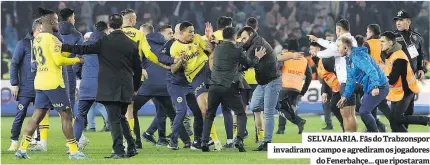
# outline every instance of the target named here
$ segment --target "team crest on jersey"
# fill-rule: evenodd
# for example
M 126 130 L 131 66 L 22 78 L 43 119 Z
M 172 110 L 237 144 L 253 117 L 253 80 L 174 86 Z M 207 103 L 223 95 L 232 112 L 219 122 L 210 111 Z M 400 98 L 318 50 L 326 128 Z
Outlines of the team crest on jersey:
M 18 108 L 20 111 L 23 110 L 24 106 L 22 104 L 18 104 Z
M 182 97 L 178 97 L 177 100 L 178 103 L 182 103 L 183 99 Z
M 163 48 L 161 52 L 164 54 L 166 53 L 166 48 L 164 48 L 164 50 Z
M 190 45 L 188 46 L 189 50 L 192 50 L 192 46 Z

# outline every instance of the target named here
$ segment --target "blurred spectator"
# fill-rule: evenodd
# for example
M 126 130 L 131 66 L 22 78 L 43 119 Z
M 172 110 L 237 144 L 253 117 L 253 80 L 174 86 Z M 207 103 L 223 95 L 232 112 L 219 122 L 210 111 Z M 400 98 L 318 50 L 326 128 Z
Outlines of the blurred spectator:
M 265 14 L 264 7 L 259 3 L 261 2 L 253 1 L 252 2 L 246 1 L 246 3 L 243 10 L 247 15 L 247 17 L 255 17 L 260 22 L 265 22 Z
M 3 36 L 1 36 L 1 79 L 7 79 L 9 78 L 8 74 L 9 75 L 10 62 L 12 54 L 11 53 L 8 49 L 6 44 L 5 43 L 3 39 Z
M 158 22 L 161 18 L 161 10 L 157 2 L 153 1 L 144 1 L 143 4 L 141 4 L 137 12 L 137 13 L 139 13 L 138 17 L 138 20 L 142 20 L 143 17 L 143 21 L 139 22 L 142 24 L 145 23 L 149 23 L 149 20 L 153 20 L 152 21 L 151 25 L 154 22 Z
M 237 12 L 239 11 L 235 4 L 234 5 L 234 1 L 228 1 L 227 5 L 225 9 L 226 16 L 233 18 L 234 18 L 234 17 L 236 13 Z
M 108 22 L 109 20 L 109 15 L 111 14 L 111 10 L 109 6 L 107 4 L 106 6 L 106 1 L 98 1 L 96 5 L 94 5 L 93 10 L 93 17 L 92 15 L 93 21 L 91 22 L 97 22 L 101 21 Z
M 335 35 L 332 31 L 328 30 L 327 29 L 324 33 L 325 37 L 325 41 L 326 40 L 334 42 L 336 37 L 335 36 Z
M 281 20 L 281 14 L 279 12 L 279 4 L 275 3 L 274 3 L 271 9 L 266 15 L 266 26 L 271 30 L 275 30 L 275 29 L 277 25 Z
M 413 21 L 414 25 L 411 27 L 415 29 L 413 30 L 419 32 L 423 37 L 425 45 L 430 46 L 429 43 L 429 27 L 430 23 L 429 20 L 430 20 L 429 15 L 429 10 L 428 12 L 427 8 L 421 8 L 421 9 L 417 17 L 413 19 Z M 428 55 L 424 58 L 427 60 L 429 60 L 429 49 L 425 49 L 425 54 Z
M 18 36 L 17 31 L 15 27 L 13 27 L 12 23 L 12 19 L 10 14 L 7 14 L 6 17 L 6 25 L 4 31 L 4 39 L 7 46 L 7 48 L 9 52 L 13 52 L 18 41 Z
M 223 9 L 221 5 L 221 2 L 215 2 L 215 5 L 211 8 L 210 13 L 210 22 L 213 26 L 217 24 L 217 19 L 222 16 L 224 16 Z
M 282 12 L 282 16 L 287 17 L 285 18 L 290 18 L 290 17 L 292 14 L 295 9 L 296 11 L 296 2 L 292 1 L 288 1 L 286 4 L 286 6 Z
M 77 27 L 77 30 L 82 34 L 86 34 L 88 30 L 87 29 L 87 24 L 83 22 L 82 22 L 78 24 L 80 25 Z
M 58 12 L 65 8 L 67 8 L 66 2 L 59 2 L 57 9 Z
M 311 32 L 308 34 L 313 35 L 317 37 L 320 38 L 324 37 L 323 31 L 321 29 L 320 25 L 314 25 L 312 28 Z
M 354 4 L 353 2 L 350 8 L 351 12 L 350 16 L 347 18 L 351 24 L 351 34 L 365 34 L 366 30 L 366 26 L 371 23 L 369 23 L 369 19 L 373 17 L 373 15 L 371 15 L 369 10 L 365 7 L 367 7 L 365 1 L 359 1 Z

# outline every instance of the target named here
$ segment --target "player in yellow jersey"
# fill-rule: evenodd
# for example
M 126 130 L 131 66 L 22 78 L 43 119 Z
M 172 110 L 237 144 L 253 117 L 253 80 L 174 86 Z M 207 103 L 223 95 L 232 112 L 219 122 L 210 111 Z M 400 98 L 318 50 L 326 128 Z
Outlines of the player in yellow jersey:
M 200 35 L 194 35 L 194 29 L 193 25 L 189 22 L 182 22 L 179 29 L 179 36 L 178 40 L 173 43 L 171 47 L 170 52 L 171 56 L 177 59 L 182 59 L 173 65 L 172 66 L 172 73 L 177 72 L 180 68 L 184 68 L 184 73 L 187 80 L 191 85 L 204 118 L 206 116 L 207 106 L 207 88 L 205 82 L 210 75 L 210 70 L 208 64 L 208 56 L 204 51 L 212 51 L 208 42 L 212 40 L 213 28 L 209 23 L 206 24 L 205 35 L 208 39 L 208 41 L 203 40 Z M 174 122 L 173 133 L 171 140 L 171 144 L 169 144 L 169 148 L 175 148 L 177 145 L 177 135 L 179 135 L 179 130 L 181 121 L 183 115 L 180 115 L 180 117 L 176 117 Z M 221 150 L 221 144 L 216 136 L 212 136 L 217 150 Z M 213 131 L 210 132 L 215 132 L 214 127 L 212 127 Z M 178 111 L 177 115 L 181 114 Z
M 167 68 L 166 66 L 158 61 L 158 57 L 151 51 L 151 48 L 146 38 L 146 35 L 138 29 L 135 28 L 136 24 L 137 17 L 135 12 L 131 9 L 126 9 L 121 12 L 121 13 L 123 17 L 123 27 L 122 29 L 127 36 L 138 44 L 139 54 L 141 57 L 143 56 L 153 63 L 161 66 L 162 67 Z M 131 131 L 134 135 L 134 123 L 135 121 L 133 115 L 133 103 L 131 103 L 127 109 L 126 117 L 132 131 Z
M 37 73 L 35 78 L 34 85 L 36 92 L 35 105 L 35 110 L 31 118 L 25 131 L 21 145 L 14 157 L 21 159 L 30 159 L 26 152 L 31 140 L 31 138 L 38 125 L 45 116 L 49 108 L 53 107 L 55 109 L 59 112 L 62 122 L 63 132 L 67 140 L 70 152 L 69 159 L 86 159 L 87 157 L 83 153 L 78 151 L 77 141 L 76 141 L 73 133 L 72 120 L 72 111 L 70 107 L 70 102 L 67 95 L 62 74 L 62 65 L 72 65 L 76 63 L 83 62 L 83 60 L 79 58 L 66 58 L 66 56 L 71 54 L 61 54 L 61 42 L 52 34 L 58 31 L 58 16 L 53 11 L 45 9 L 39 8 L 38 11 L 42 24 L 42 32 L 34 39 L 33 51 L 37 64 Z

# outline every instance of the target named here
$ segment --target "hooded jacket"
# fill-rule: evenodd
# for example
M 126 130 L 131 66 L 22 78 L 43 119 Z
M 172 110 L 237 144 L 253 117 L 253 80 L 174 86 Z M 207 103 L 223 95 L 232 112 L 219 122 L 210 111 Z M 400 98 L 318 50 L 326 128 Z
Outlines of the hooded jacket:
M 81 45 L 83 41 L 83 37 L 81 33 L 77 31 L 73 24 L 69 22 L 65 21 L 61 21 L 59 24 L 59 32 L 61 35 L 63 39 L 62 43 L 72 45 Z M 72 66 L 63 66 L 63 77 L 64 79 L 65 84 L 67 91 L 71 86 L 72 88 L 76 86 L 76 76 L 73 70 Z M 75 57 L 75 54 L 73 54 L 68 58 Z M 66 78 L 64 78 L 64 77 L 68 77 Z M 71 93 L 73 92 L 68 92 Z
M 99 63 L 98 58 L 96 54 L 85 54 L 87 55 L 83 55 L 83 57 L 85 62 L 82 64 L 77 64 L 73 65 L 73 70 L 77 72 L 78 77 L 82 78 L 81 79 L 80 86 L 79 90 L 80 90 L 79 100 L 95 100 L 96 98 L 98 85 L 98 81 Z M 83 43 L 83 45 L 89 45 L 95 43 L 100 39 L 105 36 L 106 36 L 106 34 L 102 32 L 93 32 L 87 42 Z
M 169 96 L 167 89 L 166 78 L 167 74 L 165 69 L 157 65 L 146 59 L 145 58 L 142 62 L 142 65 L 145 70 L 146 69 L 148 75 L 148 79 L 145 79 L 140 88 L 139 87 L 138 95 L 145 96 Z M 158 33 L 151 33 L 146 36 L 148 42 L 151 48 L 151 51 L 160 59 L 161 56 L 166 56 L 161 54 L 163 49 L 163 46 L 166 42 L 166 40 L 162 34 L 157 32 Z
M 342 95 L 347 98 L 351 97 L 354 91 L 356 82 L 363 85 L 364 93 L 370 93 L 373 89 L 377 87 L 381 87 L 387 85 L 388 80 L 385 76 L 384 72 L 381 69 L 367 52 L 367 47 L 352 47 L 352 51 L 350 56 L 345 58 L 347 66 L 347 79 L 345 91 Z
M 258 63 L 254 66 L 256 74 L 256 79 L 258 84 L 261 85 L 265 85 L 276 79 L 280 77 L 280 71 L 278 67 L 278 65 L 277 58 L 275 54 L 273 54 L 273 50 L 269 43 L 263 38 L 256 33 L 255 32 L 243 46 L 243 48 L 246 52 L 246 53 L 251 59 L 255 57 L 255 49 L 259 49 L 258 50 L 263 46 L 266 50 L 266 55 L 261 58 Z
M 32 56 L 31 54 L 32 50 L 32 43 L 34 38 L 32 32 L 29 32 L 26 37 L 18 42 L 12 58 L 10 70 L 10 82 L 12 86 L 19 86 L 19 92 L 18 96 L 23 97 L 35 97 L 34 81 L 36 73 L 36 67 L 32 68 L 31 60 Z

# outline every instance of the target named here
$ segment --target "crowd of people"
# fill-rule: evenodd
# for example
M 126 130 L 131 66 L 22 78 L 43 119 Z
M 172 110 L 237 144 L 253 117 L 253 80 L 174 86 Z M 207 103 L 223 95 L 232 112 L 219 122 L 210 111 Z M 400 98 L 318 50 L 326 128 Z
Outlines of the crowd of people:
M 269 15 L 278 15 L 279 5 L 275 3 L 265 19 L 253 15 L 245 20 L 243 27 L 234 26 L 235 18 L 223 15 L 217 17 L 215 23 L 194 24 L 179 17 L 175 26 L 164 24 L 155 29 L 151 21 L 141 24 L 137 30 L 138 20 L 147 18 L 130 9 L 125 9 L 118 13 L 108 15 L 106 21 L 98 20 L 86 43 L 83 36 L 76 28 L 76 10 L 66 7 L 57 12 L 39 7 L 30 32 L 17 44 L 10 69 L 13 96 L 19 101 L 17 108 L 24 111 L 17 113 L 13 124 L 10 151 L 15 151 L 16 158 L 29 159 L 27 150 L 47 151 L 48 110 L 56 110 L 60 114 L 70 159 L 89 159 L 83 152 L 89 141 L 83 134 L 89 109 L 97 102 L 106 108 L 107 114 L 105 118 L 110 125 L 113 151 L 107 158 L 116 159 L 134 157 L 142 146 L 142 139 L 153 145 L 166 146 L 173 150 L 179 150 L 178 139 L 184 143 L 184 147 L 209 153 L 213 145 L 215 150 L 226 148 L 236 148 L 241 152 L 246 152 L 243 140 L 251 133 L 246 127 L 248 120 L 245 112 L 248 108 L 254 113 L 255 129 L 255 141 L 260 145 L 253 151 L 267 151 L 268 144 L 272 142 L 275 124 L 275 114 L 279 113 L 284 127 L 286 119 L 298 126 L 301 135 L 307 122 L 297 114 L 297 106 L 301 96 L 307 92 L 312 76 L 311 62 L 318 64 L 315 68 L 322 83 L 324 110 L 333 113 L 339 121 L 344 132 L 357 132 L 356 111 L 360 114 L 367 132 L 386 132 L 386 126 L 375 117 L 378 109 L 384 113 L 393 132 L 407 132 L 409 124 L 430 126 L 430 117 L 414 115 L 414 96 L 420 92 L 418 82 L 424 80 L 426 70 L 424 60 L 428 48 L 421 34 L 411 29 L 412 17 L 406 10 L 400 10 L 390 17 L 395 25 L 395 30 L 388 29 L 383 33 L 380 24 L 369 24 L 362 30 L 367 32 L 365 38 L 351 35 L 351 31 L 358 29 L 345 18 L 324 26 L 334 26 L 333 35 L 318 36 L 317 29 L 305 37 L 310 56 L 319 58 L 315 61 L 305 58 L 301 43 L 302 38 L 287 38 L 280 51 L 259 33 L 276 24 Z M 149 127 L 141 134 L 137 111 L 151 99 L 155 102 L 157 114 Z M 227 139 L 224 147 L 218 137 L 213 122 L 220 104 L 222 108 Z M 22 142 L 18 147 L 18 139 L 27 108 L 32 101 L 35 106 L 35 111 L 25 130 Z M 77 78 L 81 80 L 78 113 L 72 113 Z M 32 136 L 39 127 L 41 142 L 29 149 Z M 194 120 L 193 126 L 187 127 L 185 120 L 188 108 L 193 112 Z M 172 135 L 166 135 L 166 124 L 167 116 L 172 122 Z M 246 12 L 252 13 L 264 10 L 258 8 Z M 284 130 L 280 127 L 276 133 L 283 134 Z M 158 142 L 153 136 L 158 129 Z M 250 7 L 256 7 L 252 1 Z M 391 108 L 386 102 L 391 101 Z M 265 27 L 260 22 L 266 22 Z M 299 12 L 293 9 L 292 13 Z
M 430 38 L 428 28 L 430 6 L 428 2 L 412 1 L 379 2 L 365 1 L 354 2 L 330 1 L 313 2 L 309 1 L 297 2 L 292 1 L 286 2 L 246 2 L 242 1 L 232 2 L 160 2 L 156 1 L 134 2 L 125 2 L 105 1 L 95 2 L 71 1 L 65 2 L 45 1 L 21 2 L 2 2 L 2 41 L 2 61 L 5 65 L 9 63 L 19 38 L 25 37 L 33 17 L 34 9 L 38 6 L 45 6 L 57 12 L 66 7 L 75 9 L 77 18 L 76 29 L 83 34 L 93 31 L 94 23 L 101 20 L 106 21 L 109 14 L 118 12 L 121 8 L 132 8 L 141 19 L 136 24 L 151 23 L 156 29 L 163 25 L 180 23 L 180 20 L 188 20 L 196 26 L 196 32 L 203 33 L 205 20 L 215 25 L 218 17 L 223 15 L 232 17 L 237 31 L 246 24 L 246 18 L 253 16 L 257 18 L 260 23 L 261 35 L 278 51 L 282 50 L 282 45 L 290 38 L 299 39 L 300 49 L 308 55 L 307 33 L 320 37 L 324 37 L 328 35 L 334 35 L 334 23 L 343 18 L 351 21 L 351 27 L 358 27 L 350 32 L 354 35 L 366 35 L 365 26 L 374 23 L 378 23 L 382 29 L 394 29 L 392 19 L 387 19 L 401 9 L 408 10 L 414 20 L 411 27 L 423 36 L 425 44 L 429 45 Z M 8 69 L 4 68 L 2 72 L 2 79 L 9 79 Z M 311 69 L 316 72 L 315 65 L 311 64 Z M 424 59 L 429 60 L 428 55 Z M 428 54 L 429 50 L 424 50 Z M 318 78 L 313 75 L 313 79 Z

